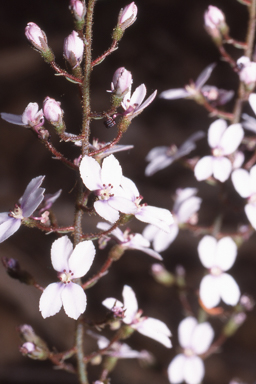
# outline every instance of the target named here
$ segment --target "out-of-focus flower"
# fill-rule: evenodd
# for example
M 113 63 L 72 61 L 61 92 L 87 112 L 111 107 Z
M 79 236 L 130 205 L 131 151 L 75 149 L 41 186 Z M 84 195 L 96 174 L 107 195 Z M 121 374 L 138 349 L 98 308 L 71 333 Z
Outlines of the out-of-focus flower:
M 6 121 L 13 124 L 20 125 L 30 128 L 40 128 L 44 123 L 44 117 L 42 109 L 40 111 L 37 103 L 29 103 L 24 111 L 22 115 L 18 115 L 6 113 L 1 113 L 1 117 Z
M 256 165 L 254 165 L 249 172 L 243 169 L 238 169 L 233 172 L 231 176 L 233 184 L 236 190 L 240 195 L 242 197 L 247 199 L 247 203 L 244 207 L 247 218 L 255 230 L 256 228 Z
M 83 58 L 84 46 L 82 39 L 81 39 L 76 31 L 73 31 L 64 41 L 64 58 L 68 61 L 72 68 L 76 68 L 81 62 Z
M 199 160 L 194 169 L 195 176 L 198 181 L 206 180 L 213 175 L 215 179 L 223 182 L 227 180 L 232 170 L 232 164 L 230 160 L 225 156 L 233 154 L 240 144 L 243 138 L 244 134 L 241 124 L 233 124 L 228 127 L 226 121 L 222 119 L 218 119 L 210 125 L 208 132 L 208 141 L 209 145 L 212 149 L 212 156 L 206 156 Z
M 168 146 L 170 147 L 164 146 L 156 147 L 150 150 L 146 158 L 146 160 L 150 162 L 147 166 L 145 170 L 145 175 L 150 176 L 160 170 L 165 168 L 171 164 L 175 161 L 188 154 L 197 147 L 196 146 L 195 142 L 205 136 L 205 133 L 202 131 L 198 131 L 193 134 L 178 148 L 174 145 Z
M 131 72 L 127 70 L 123 67 L 119 67 L 114 73 L 111 85 L 111 92 L 118 96 L 124 96 L 126 92 L 128 92 L 131 87 L 133 81 Z
M 123 190 L 120 186 L 122 178 L 122 169 L 117 159 L 112 155 L 111 155 L 104 159 L 101 168 L 97 161 L 91 157 L 85 155 L 80 164 L 80 171 L 81 177 L 85 185 L 89 190 L 94 191 L 98 198 L 94 203 L 95 211 L 106 220 L 112 223 L 116 222 L 119 218 L 119 211 L 128 214 L 133 214 L 136 212 L 136 208 L 132 201 L 126 196 Z
M 138 233 L 135 234 L 129 233 L 129 230 L 125 230 L 125 232 L 122 232 L 119 228 L 115 228 L 111 233 L 112 236 L 117 240 L 120 247 L 124 249 L 124 250 L 128 249 L 133 250 L 139 250 L 159 260 L 163 260 L 160 254 L 149 248 L 150 246 L 150 242 L 140 234 Z M 97 228 L 98 228 L 105 231 L 110 229 L 110 225 L 106 223 L 101 222 L 97 224 Z
M 119 23 L 118 21 L 119 26 L 123 31 L 130 26 L 136 21 L 137 15 L 138 10 L 136 5 L 135 2 L 132 2 L 121 10 L 119 17 Z
M 50 209 L 53 204 L 59 197 L 62 191 L 61 188 L 60 190 L 53 194 L 47 194 L 45 195 L 41 206 L 39 211 L 40 213 L 46 211 Z
M 167 249 L 177 236 L 179 231 L 179 225 L 182 225 L 183 223 L 190 222 L 194 224 L 197 220 L 195 217 L 197 212 L 200 208 L 201 203 L 202 199 L 194 195 L 197 193 L 197 189 L 193 188 L 186 188 L 184 189 L 178 189 L 176 192 L 176 196 L 175 201 L 172 212 L 174 221 L 169 227 L 171 232 L 167 233 L 153 225 L 146 226 L 143 232 L 143 236 L 151 242 L 153 242 L 153 247 L 157 252 L 161 252 Z
M 138 310 L 138 304 L 135 293 L 129 285 L 125 285 L 122 292 L 124 303 L 114 298 L 109 298 L 105 299 L 102 303 L 105 307 L 115 312 L 123 312 L 124 316 L 123 318 L 123 322 L 140 333 L 155 340 L 159 342 L 168 348 L 171 348 L 171 341 L 170 339 L 171 333 L 168 327 L 160 320 L 148 317 L 141 317 L 142 312 Z
M 201 92 L 203 95 L 212 106 L 215 107 L 224 105 L 232 99 L 234 95 L 234 91 L 233 90 L 229 90 L 219 89 L 214 86 L 206 85 L 201 88 Z
M 256 119 L 246 114 L 243 114 L 242 117 L 246 120 L 242 123 L 243 125 L 243 127 L 255 133 L 256 133 Z M 250 105 L 254 113 L 256 114 L 256 93 L 251 93 L 248 99 Z
M 138 87 L 137 87 L 131 97 L 131 89 L 126 93 L 124 97 L 122 102 L 122 106 L 125 112 L 124 113 L 125 117 L 130 121 L 139 114 L 151 103 L 152 103 L 156 96 L 157 92 L 157 90 L 156 90 L 143 102 L 144 99 L 146 95 L 146 88 L 144 84 L 142 84 Z
M 200 290 L 199 292 L 200 298 L 206 308 L 212 308 L 219 304 L 221 298 L 226 304 L 234 306 L 238 303 L 240 296 L 240 290 L 236 282 L 233 277 L 225 272 L 233 266 L 237 255 L 237 247 L 234 241 L 229 237 L 225 237 L 218 241 L 213 237 L 208 235 L 203 237 L 198 246 L 198 251 L 200 260 L 205 268 L 207 268 L 209 272 L 202 280 L 200 284 Z
M 243 56 L 237 60 L 237 64 L 239 69 L 240 69 L 239 74 L 240 81 L 242 81 L 251 91 L 254 87 L 256 82 L 256 64 L 255 62 L 251 62 L 249 58 L 244 56 Z
M 19 203 L 15 205 L 14 211 L 8 212 L 0 213 L 0 243 L 4 241 L 17 231 L 21 225 L 23 218 L 29 218 L 32 214 L 37 208 L 42 201 L 44 196 L 43 196 L 45 189 L 40 187 L 43 181 L 45 176 L 38 176 L 30 181 L 23 195 L 19 200 Z
M 132 214 L 139 220 L 143 222 L 152 224 L 166 232 L 171 232 L 169 227 L 174 221 L 171 213 L 169 210 L 152 206 L 145 204 L 140 204 L 143 198 L 140 194 L 134 182 L 128 178 L 123 176 L 122 179 L 121 184 L 127 197 L 133 202 L 135 209 Z
M 38 25 L 32 22 L 29 22 L 26 27 L 25 30 L 25 35 L 28 40 L 32 43 L 32 45 L 40 51 L 44 53 L 45 53 L 49 50 L 47 38 L 45 33 L 41 29 Z
M 74 16 L 77 21 L 83 21 L 86 14 L 86 6 L 85 1 L 77 0 L 70 0 L 70 7 L 69 7 L 73 13 Z
M 218 8 L 214 6 L 210 5 L 204 15 L 204 19 L 205 27 L 210 36 L 213 38 L 216 43 L 220 43 L 220 45 L 222 41 L 221 34 L 227 34 L 229 30 L 225 20 L 225 17 L 222 11 Z
M 66 235 L 54 241 L 51 248 L 51 259 L 53 267 L 58 273 L 60 281 L 59 283 L 52 283 L 46 287 L 40 299 L 39 308 L 44 318 L 54 315 L 60 311 L 62 304 L 66 315 L 76 320 L 85 310 L 87 301 L 85 293 L 81 286 L 72 282 L 73 279 L 80 278 L 86 274 L 90 268 L 94 259 L 95 253 L 95 249 L 92 241 L 84 241 L 79 243 L 73 251 L 73 244 Z
M 213 63 L 206 67 L 201 73 L 196 80 L 195 83 L 193 81 L 190 85 L 186 85 L 185 88 L 171 89 L 162 92 L 159 96 L 160 98 L 167 99 L 194 98 L 200 96 L 201 96 L 201 89 L 211 75 L 212 72 L 216 65 L 217 64 Z
M 63 111 L 60 106 L 62 104 L 54 99 L 49 97 L 46 97 L 43 103 L 43 109 L 45 118 L 52 124 L 55 126 L 58 125 L 58 126 L 62 124 L 63 122 Z
M 168 367 L 168 377 L 171 384 L 178 384 L 184 381 L 188 384 L 200 384 L 204 376 L 205 372 L 203 360 L 198 356 L 206 352 L 209 348 L 214 337 L 214 330 L 208 322 L 198 324 L 197 320 L 193 317 L 188 317 L 180 322 L 178 329 L 178 336 L 180 344 L 183 349 L 183 353 L 177 355 L 171 362 Z

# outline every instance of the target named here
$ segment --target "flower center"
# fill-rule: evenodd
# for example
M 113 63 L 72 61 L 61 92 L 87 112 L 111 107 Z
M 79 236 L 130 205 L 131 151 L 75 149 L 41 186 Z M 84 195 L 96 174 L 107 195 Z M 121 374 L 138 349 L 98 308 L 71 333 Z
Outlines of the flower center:
M 138 209 L 138 211 L 142 209 L 141 208 L 147 205 L 147 203 L 141 204 L 140 206 L 140 202 L 143 200 L 143 196 L 139 195 L 141 196 L 136 197 L 136 198 L 134 202 L 134 203 Z
M 183 350 L 185 356 L 190 357 L 191 357 L 195 355 L 194 351 L 190 348 L 185 348 L 184 351 Z
M 103 184 L 103 189 L 99 190 L 98 192 L 98 196 L 100 200 L 108 200 L 112 197 L 115 195 L 110 191 L 114 188 L 113 187 L 111 184 L 105 185 L 107 184 Z
M 217 147 L 213 149 L 212 152 L 213 156 L 216 157 L 222 157 L 223 155 L 223 150 L 219 147 Z
M 222 274 L 222 270 L 218 267 L 216 266 L 212 266 L 214 267 L 210 268 L 210 271 L 211 275 L 216 276 L 220 276 Z
M 172 146 L 171 144 L 171 146 L 167 148 L 166 152 L 166 156 L 170 157 L 171 156 L 172 156 L 177 153 L 177 146 L 173 144 Z
M 70 269 L 69 271 L 63 270 L 63 272 L 59 272 L 58 275 L 58 277 L 62 283 L 67 284 L 71 282 L 74 274 L 73 273 Z
M 23 213 L 21 207 L 17 204 L 16 203 L 13 211 L 10 211 L 9 216 L 14 218 L 17 219 L 21 219 L 21 221 L 24 217 L 23 218 Z

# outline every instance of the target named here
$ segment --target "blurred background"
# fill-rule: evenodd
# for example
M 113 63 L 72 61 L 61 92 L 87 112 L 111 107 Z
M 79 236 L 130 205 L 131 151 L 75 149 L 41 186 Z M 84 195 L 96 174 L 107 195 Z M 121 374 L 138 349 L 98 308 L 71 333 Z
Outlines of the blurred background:
M 92 110 L 100 111 L 108 108 L 110 85 L 114 71 L 122 65 L 132 72 L 134 88 L 145 82 L 149 95 L 157 88 L 159 93 L 170 88 L 179 88 L 195 79 L 206 66 L 214 62 L 218 63 L 208 83 L 220 88 L 236 90 L 238 83 L 237 75 L 219 58 L 219 54 L 203 27 L 203 15 L 209 4 L 206 0 L 137 0 L 138 19 L 125 33 L 117 51 L 94 69 L 92 76 Z M 79 134 L 81 126 L 81 113 L 80 102 L 76 87 L 61 77 L 54 76 L 53 71 L 29 45 L 24 34 L 26 24 L 32 21 L 38 24 L 45 32 L 58 64 L 65 68 L 63 56 L 63 40 L 73 31 L 73 21 L 68 8 L 69 0 L 10 0 L 0 5 L 0 112 L 21 114 L 29 102 L 37 102 L 41 108 L 44 97 L 49 96 L 61 102 L 68 132 Z M 148 204 L 171 209 L 173 204 L 172 197 L 178 187 L 195 187 L 199 189 L 198 195 L 203 198 L 199 218 L 201 225 L 211 225 L 217 213 L 224 212 L 224 230 L 235 230 L 237 223 L 246 223 L 242 202 L 227 181 L 229 198 L 238 208 L 238 214 L 232 214 L 218 202 L 218 189 L 203 182 L 196 182 L 192 172 L 176 163 L 151 177 L 145 177 L 146 155 L 153 146 L 180 144 L 197 129 L 206 131 L 213 120 L 203 108 L 188 100 L 171 101 L 156 99 L 132 124 L 120 143 L 135 145 L 134 149 L 117 155 L 125 175 L 133 180 Z M 174 348 L 169 350 L 156 342 L 136 333 L 127 342 L 136 350 L 147 349 L 156 357 L 155 367 L 143 369 L 136 360 L 120 361 L 112 376 L 112 384 L 128 384 L 168 383 L 166 371 L 168 364 L 177 352 L 177 327 L 184 314 L 175 288 L 164 288 L 155 282 L 150 271 L 153 259 L 139 252 L 127 251 L 121 260 L 115 264 L 108 275 L 89 291 L 86 318 L 96 322 L 104 319 L 106 312 L 101 303 L 108 295 L 120 299 L 124 283 L 130 285 L 136 292 L 139 304 L 145 315 L 158 318 L 166 323 L 172 331 Z M 11 279 L 0 265 L 0 384 L 77 383 L 76 378 L 69 374 L 53 369 L 51 363 L 33 361 L 21 356 L 18 349 L 20 344 L 16 329 L 20 324 L 30 324 L 53 350 L 62 351 L 73 346 L 74 321 L 66 316 L 63 311 L 51 318 L 43 320 L 38 310 L 40 292 Z M 62 188 L 62 195 L 53 207 L 60 225 L 70 225 L 73 221 L 75 191 L 75 174 L 53 158 L 30 131 L 0 120 L 0 213 L 12 209 L 31 179 L 39 175 L 46 175 L 44 186 L 49 194 Z M 227 341 L 220 351 L 206 361 L 205 384 L 228 383 L 234 377 L 239 377 L 249 384 L 256 380 L 256 314 L 254 310 L 233 338 Z M 50 262 L 50 247 L 56 236 L 46 236 L 37 230 L 22 228 L 0 247 L 0 257 L 12 257 L 18 260 L 23 268 L 31 272 L 43 287 L 57 279 Z M 189 286 L 197 289 L 204 271 L 197 256 L 198 239 L 187 232 L 180 232 L 179 236 L 163 255 L 165 267 L 173 273 L 177 265 L 184 265 Z M 116 23 L 119 10 L 128 3 L 122 0 L 98 0 L 95 9 L 93 59 L 103 53 L 111 44 L 111 32 Z M 255 235 L 240 248 L 238 258 L 231 272 L 241 287 L 241 292 L 256 296 L 255 279 Z M 216 1 L 212 3 L 224 12 L 233 37 L 239 40 L 245 40 L 247 25 L 247 8 L 234 0 Z M 106 129 L 102 121 L 92 123 L 92 137 L 97 137 L 102 141 L 110 141 L 116 134 L 115 128 Z M 52 131 L 52 139 L 58 149 L 72 159 L 79 155 L 79 149 L 71 144 L 58 143 Z M 106 257 L 106 251 L 100 251 L 88 276 L 92 276 L 102 265 Z M 98 217 L 89 219 L 84 215 L 84 232 L 94 232 Z M 207 140 L 203 139 L 198 144 L 197 154 L 208 154 Z M 131 230 L 138 233 L 145 227 L 135 220 L 130 223 Z M 87 337 L 86 354 L 96 349 L 95 341 Z M 97 379 L 97 366 L 89 369 L 91 382 Z M 212 320 L 217 333 L 225 319 Z M 199 305 L 192 294 L 191 304 L 196 314 Z M 235 60 L 241 56 L 240 50 L 229 49 Z M 232 111 L 233 101 L 227 105 L 227 111 Z

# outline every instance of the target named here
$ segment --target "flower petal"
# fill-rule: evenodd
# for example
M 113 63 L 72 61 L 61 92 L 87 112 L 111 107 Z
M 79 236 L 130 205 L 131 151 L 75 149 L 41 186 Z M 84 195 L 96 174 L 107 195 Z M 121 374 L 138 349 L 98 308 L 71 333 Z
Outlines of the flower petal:
M 225 182 L 229 177 L 232 170 L 232 166 L 231 162 L 228 158 L 224 157 L 215 157 L 213 163 L 213 175 L 215 178 L 216 179 L 222 182 Z
M 226 121 L 222 119 L 218 119 L 211 124 L 208 131 L 208 142 L 210 147 L 213 148 L 218 147 L 220 143 L 222 136 L 227 128 L 227 123 Z
M 73 277 L 75 278 L 79 278 L 83 276 L 87 273 L 91 266 L 93 262 L 95 254 L 95 248 L 93 242 L 89 240 L 90 241 L 84 241 L 79 243 L 75 248 L 70 257 L 68 262 L 69 266 L 69 269 L 74 273 Z
M 102 183 L 107 185 L 110 184 L 114 187 L 118 187 L 121 183 L 122 173 L 122 169 L 120 165 L 118 160 L 113 156 L 115 155 L 110 155 L 103 160 L 102 166 L 101 177 Z
M 211 344 L 214 337 L 214 333 L 213 329 L 209 323 L 206 322 L 198 324 L 194 330 L 192 337 L 191 345 L 194 351 L 199 355 L 207 351 L 209 348 Z
M 146 89 L 145 84 L 141 84 L 141 85 L 137 87 L 133 93 L 131 99 L 130 98 L 130 103 L 131 105 L 138 104 L 136 105 L 140 106 L 146 95 Z
M 84 156 L 80 164 L 80 174 L 84 184 L 88 189 L 92 191 L 101 189 L 102 187 L 101 174 L 101 168 L 98 162 L 93 158 L 88 156 Z
M 207 235 L 201 239 L 201 240 L 198 245 L 198 249 L 199 257 L 201 262 L 205 268 L 211 268 L 215 263 L 215 257 L 217 246 L 217 241 L 214 237 Z
M 21 221 L 20 219 L 16 219 L 8 216 L 8 213 L 1 213 L 0 216 L 0 243 L 1 243 L 11 236 L 19 229 L 21 225 Z
M 148 317 L 145 320 L 140 322 L 136 324 L 136 328 L 138 332 L 157 341 L 165 346 L 165 347 L 170 348 L 172 347 L 171 341 L 169 337 L 171 336 L 171 333 L 169 329 L 166 325 L 166 324 L 161 321 L 160 320 Z
M 242 169 L 238 169 L 234 171 L 231 176 L 234 187 L 241 197 L 246 198 L 250 196 L 252 192 L 251 190 L 250 177 L 249 173 L 246 170 Z
M 46 176 L 40 176 L 31 180 L 26 189 L 23 195 L 19 200 L 19 205 L 20 203 L 23 212 L 23 216 L 25 217 L 29 217 L 36 209 L 43 200 L 44 196 L 43 196 L 45 189 L 43 188 L 39 188 L 43 181 L 45 177 Z
M 137 219 L 143 222 L 149 223 L 154 225 L 168 233 L 170 233 L 170 225 L 174 223 L 174 220 L 172 215 L 170 211 L 166 209 L 147 205 L 145 206 L 141 206 L 139 210 L 135 215 Z
M 172 99 L 177 99 L 189 97 L 189 92 L 183 88 L 179 88 L 177 89 L 170 89 L 162 92 L 159 96 L 160 98 L 174 100 Z
M 123 296 L 125 313 L 125 323 L 130 324 L 132 323 L 138 311 L 138 304 L 135 293 L 130 286 L 126 285 L 125 285 L 123 289 L 122 296 Z
M 11 114 L 7 113 L 0 113 L 2 119 L 10 123 L 17 125 L 26 126 L 22 119 L 22 115 Z
M 163 169 L 167 167 L 171 164 L 173 163 L 173 162 L 177 157 L 176 158 L 173 156 L 168 156 L 165 154 L 163 154 L 150 161 L 145 170 L 145 175 L 147 176 L 151 176 L 158 171 Z
M 256 207 L 251 204 L 247 204 L 245 207 L 245 212 L 248 219 L 254 229 L 256 229 Z
M 249 100 L 250 105 L 256 115 L 256 95 L 255 93 L 251 93 L 248 100 Z
M 69 258 L 72 253 L 73 249 L 73 245 L 67 235 L 65 235 L 58 239 L 53 242 L 51 249 L 51 258 L 52 264 L 54 269 L 59 272 L 63 272 L 64 270 L 68 271 L 69 269 L 69 261 L 68 263 Z
M 184 354 L 178 354 L 171 362 L 168 367 L 167 374 L 168 372 L 168 378 L 171 384 L 178 384 L 183 382 L 184 378 L 184 369 L 185 363 L 187 359 Z
M 215 277 L 210 275 L 206 275 L 202 280 L 200 284 L 200 289 L 199 294 L 202 301 L 206 308 L 212 308 L 216 306 L 220 301 L 219 281 L 219 277 Z
M 138 197 L 140 196 L 140 194 L 135 184 L 132 180 L 128 178 L 123 176 L 122 179 L 121 184 L 125 192 L 126 193 L 128 198 L 133 201 Z
M 178 214 L 176 214 L 180 223 L 184 223 L 187 222 L 192 215 L 199 210 L 202 200 L 201 198 L 194 196 L 185 201 L 181 204 L 177 213 Z
M 179 232 L 179 228 L 177 224 L 175 223 L 171 225 L 170 224 L 169 230 L 170 228 L 170 233 L 167 233 L 159 229 L 153 241 L 153 247 L 155 251 L 160 252 L 165 251 L 171 244 L 176 238 Z
M 208 65 L 200 74 L 196 80 L 195 84 L 197 89 L 202 89 L 200 88 L 204 85 L 211 75 L 212 72 L 216 65 L 216 63 L 211 63 L 213 64 Z
M 213 162 L 214 158 L 211 156 L 205 156 L 198 161 L 194 169 L 194 174 L 197 180 L 200 181 L 208 179 L 212 174 L 213 172 Z
M 237 254 L 237 247 L 234 241 L 229 237 L 224 237 L 218 241 L 216 249 L 215 261 L 217 266 L 221 268 L 222 271 L 226 271 L 231 268 L 235 261 Z
M 110 310 L 111 310 L 115 307 L 119 308 L 124 309 L 124 304 L 118 300 L 114 298 L 110 297 L 111 298 L 106 298 L 102 303 L 104 306 Z
M 184 371 L 184 380 L 189 384 L 197 384 L 201 383 L 205 373 L 204 364 L 202 360 L 202 359 L 197 356 L 192 356 L 188 358 L 187 358 L 185 362 Z
M 241 124 L 231 124 L 227 129 L 222 136 L 220 141 L 220 145 L 223 150 L 225 155 L 228 155 L 232 153 L 237 149 L 241 142 L 244 136 L 244 132 Z
M 134 202 L 123 197 L 114 195 L 115 196 L 109 199 L 108 202 L 109 205 L 116 210 L 117 210 L 123 213 L 130 214 L 135 214 L 137 211 L 137 207 L 134 203 Z
M 160 254 L 150 248 L 143 247 L 137 246 L 133 246 L 132 249 L 140 250 L 141 251 L 156 259 L 160 260 L 164 260 L 163 259 Z
M 100 216 L 106 220 L 112 223 L 115 223 L 119 218 L 119 212 L 115 209 L 111 207 L 108 203 L 108 201 L 99 200 L 95 202 L 94 201 L 94 206 L 95 210 L 98 214 Z
M 233 277 L 226 273 L 224 273 L 219 277 L 220 295 L 222 299 L 226 304 L 234 306 L 238 303 L 240 296 L 240 290 L 238 285 L 234 279 Z
M 52 316 L 59 312 L 62 306 L 61 293 L 64 288 L 64 284 L 60 283 L 52 283 L 45 288 L 40 298 L 39 306 L 39 310 L 40 310 L 43 317 L 44 318 L 48 318 L 46 317 Z
M 189 316 L 180 322 L 178 329 L 178 336 L 180 345 L 184 348 L 188 348 L 192 347 L 192 343 L 191 345 L 193 333 L 196 328 L 197 324 L 198 324 L 197 320 L 193 317 Z
M 71 318 L 77 320 L 80 315 L 84 312 L 86 307 L 87 301 L 86 295 L 82 287 L 77 284 L 71 282 L 67 285 L 65 285 L 63 290 L 62 291 L 61 296 L 65 313 Z
M 136 116 L 143 111 L 146 107 L 152 103 L 155 98 L 157 94 L 157 90 L 155 90 L 140 106 L 136 108 L 134 112 L 132 117 L 135 117 Z

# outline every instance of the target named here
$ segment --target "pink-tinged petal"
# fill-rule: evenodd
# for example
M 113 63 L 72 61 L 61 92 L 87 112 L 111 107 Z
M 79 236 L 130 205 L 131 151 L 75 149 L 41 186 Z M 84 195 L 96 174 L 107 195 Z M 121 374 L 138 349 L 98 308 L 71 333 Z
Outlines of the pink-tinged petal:
M 185 363 L 187 359 L 184 354 L 178 354 L 171 362 L 169 365 L 167 370 L 168 378 L 171 384 L 179 384 L 183 382 L 184 378 L 184 369 Z
M 201 383 L 205 373 L 204 364 L 202 360 L 202 359 L 197 356 L 192 356 L 188 358 L 187 358 L 185 363 L 184 370 L 184 380 L 185 380 L 187 384 L 197 384 Z
M 128 178 L 123 176 L 121 184 L 124 190 L 127 194 L 128 198 L 133 201 L 138 197 L 140 196 L 140 194 L 135 184 L 132 180 Z
M 226 121 L 222 119 L 218 119 L 211 124 L 208 131 L 208 142 L 210 147 L 213 148 L 218 147 L 220 143 L 222 137 L 227 127 L 227 123 Z
M 136 205 L 135 205 L 133 201 L 129 200 L 126 198 L 118 196 L 115 195 L 115 196 L 109 199 L 108 202 L 109 206 L 110 206 L 116 210 L 127 214 L 135 214 L 137 211 L 138 210 Z
M 247 204 L 244 209 L 245 209 L 245 212 L 248 219 L 254 229 L 256 229 L 256 206 L 254 206 L 251 204 Z
M 243 126 L 243 128 L 245 128 L 255 133 L 256 133 L 256 119 L 252 117 L 247 114 L 243 113 L 245 114 L 242 114 L 242 116 L 244 120 L 242 124 Z
M 0 243 L 1 243 L 11 236 L 20 228 L 21 224 L 21 219 L 16 219 L 8 216 L 8 213 L 3 213 L 1 214 L 0 215 Z
M 61 293 L 64 288 L 64 284 L 60 283 L 52 283 L 45 288 L 40 298 L 39 307 L 39 309 L 44 319 L 45 318 L 46 318 L 54 315 L 59 312 L 62 306 Z
M 212 308 L 216 306 L 220 301 L 219 282 L 219 278 L 211 276 L 212 275 L 206 275 L 202 280 L 200 284 L 200 289 L 199 294 L 202 301 L 206 308 Z
M 87 273 L 91 266 L 93 262 L 96 250 L 92 241 L 84 241 L 82 242 L 81 242 L 76 246 L 69 259 L 69 269 L 74 273 L 73 278 L 79 278 L 83 276 Z
M 144 110 L 147 106 L 151 104 L 155 98 L 157 94 L 157 90 L 155 90 L 141 105 L 137 108 L 136 109 L 133 115 L 133 117 L 137 115 Z
M 0 113 L 2 119 L 12 124 L 24 126 L 26 126 L 22 119 L 22 115 L 11 114 L 7 113 Z
M 248 98 L 251 107 L 256 115 L 256 95 L 255 93 L 251 93 L 253 94 L 250 94 L 249 99 Z
M 43 200 L 44 196 L 45 189 L 40 187 L 43 181 L 45 176 L 40 176 L 31 180 L 31 181 L 28 185 L 23 195 L 19 200 L 23 213 L 24 218 L 25 217 L 29 217 L 36 209 Z
M 141 84 L 140 86 L 136 88 L 132 95 L 131 100 L 130 98 L 130 103 L 131 105 L 138 104 L 136 105 L 140 106 L 146 95 L 146 89 L 145 84 Z
M 80 315 L 84 312 L 86 308 L 87 300 L 86 295 L 82 287 L 77 284 L 70 282 L 68 285 L 64 286 L 64 288 L 61 293 L 61 295 L 63 306 L 65 312 L 69 317 L 74 319 L 77 320 Z
M 215 258 L 216 266 L 220 267 L 221 271 L 226 271 L 231 268 L 235 261 L 237 254 L 237 247 L 234 241 L 229 237 L 224 237 L 218 241 Z
M 84 184 L 88 189 L 92 191 L 101 189 L 102 187 L 101 174 L 101 168 L 98 162 L 93 158 L 88 156 L 84 156 L 81 162 L 80 167 L 80 174 Z
M 185 98 L 190 96 L 188 95 L 190 95 L 188 91 L 182 88 L 177 88 L 179 89 L 170 89 L 162 92 L 159 96 L 160 98 L 173 100 L 176 99 Z
M 165 346 L 165 347 L 169 348 L 173 347 L 170 339 L 171 333 L 169 329 L 166 325 L 166 324 L 161 321 L 157 319 L 152 318 L 148 317 L 150 318 L 147 318 L 143 321 L 139 322 L 138 325 L 136 323 L 136 328 L 138 332 L 157 341 Z
M 46 176 L 39 176 L 37 177 L 32 179 L 29 184 L 28 184 L 22 197 L 20 198 L 19 203 L 22 205 L 24 205 L 27 200 L 28 200 L 29 196 L 35 192 L 41 185 L 45 177 Z
M 206 234 L 201 240 L 198 245 L 198 249 L 199 257 L 201 262 L 205 268 L 210 268 L 215 265 L 215 258 L 217 246 L 217 241 L 214 237 L 207 235 Z
M 125 323 L 130 324 L 132 323 L 138 311 L 138 304 L 135 293 L 130 286 L 126 285 L 125 285 L 123 289 L 122 296 L 123 296 L 125 313 Z
M 134 246 L 133 245 L 132 249 L 140 250 L 141 251 L 156 259 L 162 261 L 160 260 L 164 260 L 163 259 L 160 254 L 155 251 L 151 249 L 146 247 Z
M 114 223 L 119 219 L 119 212 L 115 209 L 110 206 L 107 201 L 97 200 L 99 201 L 94 202 L 94 207 L 96 212 L 103 218 L 107 221 Z
M 246 198 L 250 196 L 252 191 L 251 192 L 250 176 L 248 172 L 246 170 L 242 169 L 238 169 L 233 172 L 231 176 L 234 187 L 241 197 Z
M 207 322 L 203 322 L 205 323 L 198 324 L 195 329 L 193 333 L 192 338 L 191 345 L 196 354 L 200 355 L 208 350 L 211 344 L 214 337 L 214 333 L 213 329 L 209 323 Z
M 105 299 L 102 303 L 107 309 L 111 310 L 115 307 L 123 309 L 124 308 L 124 304 L 118 300 L 114 298 L 110 297 L 112 298 L 109 298 Z
M 169 225 L 170 233 L 167 233 L 163 231 L 160 229 L 156 235 L 153 241 L 153 247 L 155 251 L 160 252 L 165 251 L 172 243 L 176 238 L 179 232 L 179 228 L 177 224 L 175 223 L 170 226 Z
M 240 290 L 238 285 L 232 276 L 226 273 L 223 273 L 219 278 L 220 294 L 222 299 L 226 304 L 234 306 L 238 303 L 240 296 Z
M 213 162 L 214 158 L 211 156 L 205 156 L 198 161 L 195 167 L 194 172 L 195 176 L 198 181 L 206 180 L 207 179 L 212 175 L 213 171 Z
M 230 175 L 232 170 L 232 166 L 231 162 L 228 158 L 224 157 L 215 157 L 213 163 L 213 175 L 215 178 L 216 179 L 222 182 L 224 182 L 228 179 Z
M 178 212 L 177 213 L 178 220 L 180 223 L 184 223 L 187 222 L 192 215 L 199 210 L 202 200 L 201 198 L 193 196 L 185 201 L 184 202 L 180 207 Z
M 121 183 L 122 173 L 122 169 L 118 161 L 114 156 L 115 155 L 110 155 L 103 160 L 102 166 L 101 177 L 102 183 L 107 185 L 110 184 L 114 187 L 118 187 Z
M 250 181 L 252 193 L 256 193 L 256 165 L 255 165 L 251 168 L 250 173 Z
M 212 72 L 216 65 L 216 63 L 212 63 L 203 70 L 200 74 L 196 80 L 195 84 L 197 89 L 202 89 L 200 88 L 204 85 L 211 75 Z
M 64 270 L 68 271 L 69 269 L 69 258 L 72 253 L 73 249 L 73 245 L 67 235 L 65 235 L 58 239 L 53 242 L 51 249 L 51 258 L 52 264 L 54 269 L 59 272 L 63 272 Z
M 192 337 L 195 330 L 198 324 L 197 320 L 193 317 L 190 316 L 181 321 L 178 328 L 178 336 L 180 345 L 184 348 L 188 348 L 192 347 Z
M 223 150 L 225 155 L 228 155 L 232 153 L 237 149 L 241 142 L 244 136 L 244 132 L 241 124 L 231 124 L 227 129 L 222 136 L 220 142 L 220 146 Z

